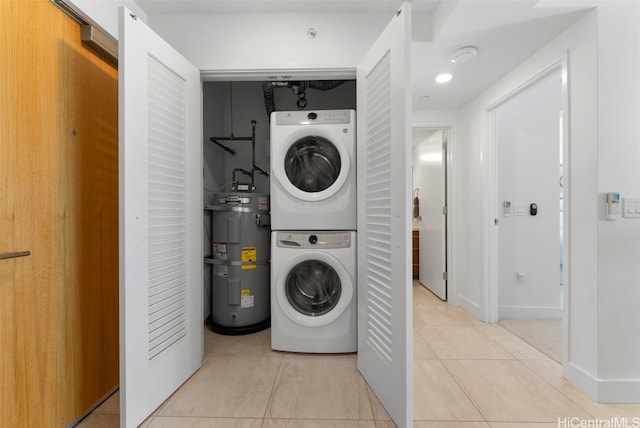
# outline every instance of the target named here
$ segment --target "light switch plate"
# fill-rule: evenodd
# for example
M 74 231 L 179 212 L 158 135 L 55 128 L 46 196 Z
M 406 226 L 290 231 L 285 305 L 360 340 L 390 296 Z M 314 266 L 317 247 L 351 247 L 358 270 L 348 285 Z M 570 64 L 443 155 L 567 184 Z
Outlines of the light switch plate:
M 640 218 L 640 198 L 623 198 L 623 217 L 628 218 Z

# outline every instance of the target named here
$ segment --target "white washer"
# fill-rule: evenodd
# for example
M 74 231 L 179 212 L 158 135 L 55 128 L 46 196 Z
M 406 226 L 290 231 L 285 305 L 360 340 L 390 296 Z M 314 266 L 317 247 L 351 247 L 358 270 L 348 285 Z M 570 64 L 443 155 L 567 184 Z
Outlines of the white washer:
M 271 270 L 271 336 L 273 350 L 312 353 L 344 353 L 357 351 L 356 246 L 356 232 L 316 231 L 273 231 L 272 235 Z
M 271 212 L 272 230 L 356 230 L 356 127 L 354 110 L 319 110 L 317 111 L 289 111 L 273 112 L 271 116 Z

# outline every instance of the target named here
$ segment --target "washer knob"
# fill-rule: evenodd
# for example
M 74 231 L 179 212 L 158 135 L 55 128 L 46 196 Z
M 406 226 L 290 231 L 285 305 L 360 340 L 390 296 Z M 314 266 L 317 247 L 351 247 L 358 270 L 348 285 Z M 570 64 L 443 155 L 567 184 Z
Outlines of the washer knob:
M 306 116 L 311 120 L 315 120 L 317 117 L 317 113 L 313 112 L 311 112 Z
M 318 240 L 317 236 L 316 235 L 312 235 L 308 237 L 310 238 L 308 239 L 310 244 L 316 244 Z

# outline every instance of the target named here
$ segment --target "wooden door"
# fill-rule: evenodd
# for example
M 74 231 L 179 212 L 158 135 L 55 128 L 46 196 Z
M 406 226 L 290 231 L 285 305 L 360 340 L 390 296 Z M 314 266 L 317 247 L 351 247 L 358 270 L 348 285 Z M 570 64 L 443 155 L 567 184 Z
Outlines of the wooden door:
M 0 261 L 0 426 L 66 426 L 118 384 L 118 243 L 117 154 L 117 68 L 80 44 L 80 25 L 47 0 L 2 0 L 0 4 L 0 194 L 0 254 L 30 250 L 30 256 Z

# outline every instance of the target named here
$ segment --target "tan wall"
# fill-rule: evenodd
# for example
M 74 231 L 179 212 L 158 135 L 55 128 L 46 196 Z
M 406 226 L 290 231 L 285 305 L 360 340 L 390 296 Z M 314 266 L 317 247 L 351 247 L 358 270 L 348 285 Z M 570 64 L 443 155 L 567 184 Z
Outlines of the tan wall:
M 60 427 L 66 425 L 118 384 L 118 276 L 117 69 L 80 44 L 80 26 L 48 0 L 1 0 L 0 5 L 0 173 L 0 253 L 29 250 L 31 256 L 0 261 L 0 427 Z

